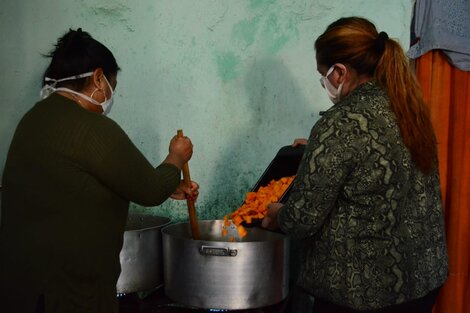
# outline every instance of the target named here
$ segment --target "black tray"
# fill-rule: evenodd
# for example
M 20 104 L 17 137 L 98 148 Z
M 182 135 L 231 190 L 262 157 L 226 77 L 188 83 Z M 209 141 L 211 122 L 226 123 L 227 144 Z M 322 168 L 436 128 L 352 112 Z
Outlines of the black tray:
M 296 147 L 289 146 L 285 146 L 280 149 L 276 155 L 253 188 L 252 191 L 257 191 L 260 187 L 268 185 L 271 180 L 277 180 L 283 177 L 291 176 L 296 175 L 297 171 L 305 149 L 305 145 L 300 145 Z M 291 184 L 284 193 L 279 200 L 279 202 L 284 203 L 287 199 L 289 195 L 292 185 Z
M 256 192 L 260 187 L 267 186 L 272 179 L 277 180 L 281 178 L 296 175 L 300 163 L 305 149 L 305 145 L 300 145 L 296 147 L 285 146 L 280 149 L 251 191 Z M 251 224 L 247 224 L 244 220 L 242 223 L 243 226 L 248 227 L 255 227 L 261 225 L 261 219 L 253 219 Z M 278 202 L 283 203 L 288 199 L 292 186 L 292 183 L 280 198 Z

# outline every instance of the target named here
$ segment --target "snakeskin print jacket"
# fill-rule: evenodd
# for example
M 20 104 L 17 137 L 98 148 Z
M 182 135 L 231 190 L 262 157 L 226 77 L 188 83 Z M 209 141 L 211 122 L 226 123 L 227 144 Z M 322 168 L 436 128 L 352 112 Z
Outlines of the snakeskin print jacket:
M 448 273 L 448 263 L 438 170 L 426 176 L 417 169 L 401 139 L 400 132 L 386 94 L 375 82 L 368 82 L 358 87 L 346 98 L 328 110 L 312 128 L 308 143 L 288 200 L 279 212 L 278 221 L 282 231 L 291 235 L 301 250 L 298 284 L 314 296 L 358 310 L 376 309 L 393 304 L 397 304 L 421 297 L 444 283 Z

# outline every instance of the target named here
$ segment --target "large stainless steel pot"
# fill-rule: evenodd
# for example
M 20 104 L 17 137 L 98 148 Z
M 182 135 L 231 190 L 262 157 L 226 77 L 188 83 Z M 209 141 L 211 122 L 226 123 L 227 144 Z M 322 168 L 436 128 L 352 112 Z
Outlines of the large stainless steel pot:
M 289 241 L 287 236 L 257 228 L 249 228 L 247 236 L 240 242 L 228 242 L 229 237 L 236 234 L 236 228 L 230 228 L 228 237 L 223 237 L 221 233 L 223 223 L 221 219 L 211 221 L 198 221 L 201 240 L 192 240 L 191 235 L 190 224 L 186 223 L 173 224 L 162 229 L 164 265 L 164 281 L 166 295 L 173 300 L 183 304 L 201 308 L 222 309 L 234 310 L 263 307 L 277 303 L 285 299 L 288 293 L 289 267 Z
M 164 217 L 139 214 L 130 214 L 128 220 L 124 234 L 124 238 L 123 247 L 120 253 L 121 273 L 118 280 L 116 288 L 118 293 L 129 293 L 146 291 L 158 288 L 163 285 L 162 244 L 161 229 L 171 223 L 169 218 Z

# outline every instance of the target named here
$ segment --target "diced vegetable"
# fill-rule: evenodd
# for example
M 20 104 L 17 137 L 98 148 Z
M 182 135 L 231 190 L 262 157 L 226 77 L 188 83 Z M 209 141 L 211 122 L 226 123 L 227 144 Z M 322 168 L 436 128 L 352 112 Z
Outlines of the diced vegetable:
M 292 182 L 295 176 L 288 177 L 284 177 L 278 180 L 271 180 L 267 186 L 261 187 L 255 192 L 247 192 L 243 205 L 233 212 L 224 217 L 224 224 L 222 232 L 223 237 L 227 235 L 227 230 L 226 228 L 230 226 L 230 219 L 237 227 L 240 237 L 246 236 L 247 232 L 245 228 L 241 225 L 244 221 L 247 224 L 251 224 L 254 219 L 263 219 L 267 212 L 267 205 L 270 203 L 277 202 L 287 189 Z
M 242 238 L 246 236 L 247 234 L 247 232 L 245 228 L 241 225 L 239 225 L 238 227 L 237 225 L 237 230 L 238 232 L 240 237 Z

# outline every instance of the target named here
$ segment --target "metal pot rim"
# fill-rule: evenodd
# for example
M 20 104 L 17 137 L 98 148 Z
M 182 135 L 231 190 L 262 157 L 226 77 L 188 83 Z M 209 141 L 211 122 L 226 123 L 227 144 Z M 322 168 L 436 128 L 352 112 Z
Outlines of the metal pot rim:
M 268 240 L 252 240 L 246 241 L 240 240 L 242 241 L 236 241 L 232 242 L 223 240 L 210 240 L 202 238 L 197 240 L 181 235 L 173 234 L 168 232 L 168 229 L 172 227 L 177 227 L 183 225 L 189 225 L 189 222 L 179 222 L 175 223 L 172 223 L 162 228 L 162 234 L 165 235 L 184 240 L 189 240 L 202 243 L 206 242 L 217 243 L 221 243 L 225 244 L 232 245 L 247 243 L 263 243 Z M 260 228 L 256 230 L 258 231 L 266 232 L 273 236 L 275 241 L 280 240 L 284 240 L 289 239 L 290 236 L 287 234 L 276 232 L 271 231 L 264 229 Z M 220 222 L 224 221 L 219 219 L 215 219 L 213 220 L 198 220 L 198 223 L 202 222 L 203 223 Z
M 129 214 L 128 221 L 130 216 L 143 218 L 147 217 L 150 218 L 156 218 L 164 220 L 161 224 L 153 226 L 145 227 L 140 228 L 125 229 L 125 233 L 138 232 L 140 232 L 152 230 L 159 228 L 163 228 L 170 225 L 172 222 L 170 221 L 172 220 L 167 217 L 155 215 L 142 214 L 138 213 L 133 213 L 135 214 Z M 128 224 L 126 227 L 127 228 Z

